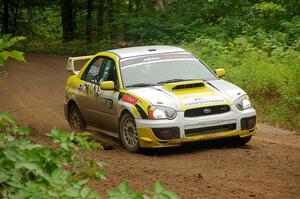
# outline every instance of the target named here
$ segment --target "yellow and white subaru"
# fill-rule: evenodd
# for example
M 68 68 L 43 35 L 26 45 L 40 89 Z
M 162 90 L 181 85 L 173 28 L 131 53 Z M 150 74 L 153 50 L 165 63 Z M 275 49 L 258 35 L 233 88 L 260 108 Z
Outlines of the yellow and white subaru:
M 211 70 L 198 58 L 181 48 L 169 46 L 143 46 L 118 49 L 101 52 L 91 56 L 69 57 L 67 69 L 71 74 L 67 81 L 65 91 L 65 114 L 71 128 L 81 130 L 87 129 L 93 131 L 99 131 L 119 138 L 125 148 L 135 153 L 141 148 L 152 148 L 178 146 L 182 143 L 203 140 L 215 139 L 227 137 L 234 137 L 233 141 L 243 144 L 247 143 L 256 130 L 256 111 L 252 108 L 247 94 L 240 88 L 220 78 L 226 74 L 224 69 Z M 81 60 L 88 60 L 79 72 L 74 69 L 75 62 Z

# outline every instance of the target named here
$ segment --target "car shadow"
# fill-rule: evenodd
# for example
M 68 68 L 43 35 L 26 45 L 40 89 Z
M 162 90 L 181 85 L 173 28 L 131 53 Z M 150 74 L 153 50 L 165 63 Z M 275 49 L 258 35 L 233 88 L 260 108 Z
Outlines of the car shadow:
M 224 138 L 220 139 L 208 140 L 192 142 L 184 143 L 180 146 L 176 147 L 156 148 L 146 148 L 142 149 L 139 153 L 140 155 L 153 156 L 166 156 L 182 154 L 187 154 L 195 152 L 206 151 L 216 149 L 229 149 L 233 148 L 246 149 L 253 149 L 253 146 L 251 146 L 251 141 L 246 145 L 238 145 L 233 142 L 233 138 Z M 126 150 L 121 145 L 119 139 L 110 136 L 102 133 L 97 132 L 92 134 L 91 138 L 98 142 L 102 145 L 104 150 L 113 150 L 111 149 Z M 128 153 L 130 153 L 129 150 Z
M 245 145 L 238 145 L 233 142 L 232 138 L 222 138 L 224 139 L 207 140 L 203 141 L 199 141 L 187 143 L 183 143 L 181 146 L 177 147 L 162 148 L 146 149 L 141 150 L 141 154 L 149 156 L 166 156 L 182 154 L 187 154 L 195 152 L 206 151 L 216 149 L 228 149 L 235 148 L 244 149 L 248 149 L 248 150 L 253 148 L 249 143 Z
M 97 132 L 93 132 L 92 136 L 91 134 L 91 139 L 92 139 L 101 144 L 104 150 L 111 150 L 116 148 L 120 148 L 121 147 L 120 144 L 119 140 L 117 138 L 107 135 L 103 133 Z

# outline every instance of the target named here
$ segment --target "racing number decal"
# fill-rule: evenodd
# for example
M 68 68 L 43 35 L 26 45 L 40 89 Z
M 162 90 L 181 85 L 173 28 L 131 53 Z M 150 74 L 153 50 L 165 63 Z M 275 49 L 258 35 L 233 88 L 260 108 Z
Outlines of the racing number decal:
M 110 99 L 106 99 L 106 105 L 108 109 L 112 109 L 113 107 L 113 101 Z

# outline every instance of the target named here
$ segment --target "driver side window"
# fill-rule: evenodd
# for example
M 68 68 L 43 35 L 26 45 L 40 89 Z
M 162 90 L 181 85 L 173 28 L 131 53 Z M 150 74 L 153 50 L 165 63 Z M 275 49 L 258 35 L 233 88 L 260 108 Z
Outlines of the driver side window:
M 98 77 L 102 67 L 104 65 L 105 59 L 104 57 L 96 57 L 90 64 L 85 71 L 81 79 L 91 83 L 93 83 L 97 84 L 99 81 Z
M 113 60 L 109 58 L 107 58 L 104 64 L 101 69 L 99 76 L 99 83 L 100 83 L 104 81 L 114 81 L 115 85 L 116 84 L 118 83 L 117 78 L 116 70 L 116 66 Z

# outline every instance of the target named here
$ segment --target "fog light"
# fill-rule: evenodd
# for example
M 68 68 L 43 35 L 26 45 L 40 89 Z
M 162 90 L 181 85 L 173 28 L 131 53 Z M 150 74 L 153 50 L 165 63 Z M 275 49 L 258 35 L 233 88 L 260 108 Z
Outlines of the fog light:
M 256 122 L 256 118 L 250 118 L 248 121 L 248 128 L 251 129 L 255 127 Z
M 164 129 L 166 130 L 161 130 L 160 133 L 162 135 L 167 135 L 171 133 L 170 129 Z
M 171 127 L 169 128 L 152 128 L 153 132 L 157 138 L 162 139 L 173 139 L 180 138 L 180 131 L 178 127 Z
M 256 116 L 251 116 L 253 117 L 242 118 L 241 121 L 241 130 L 246 130 L 253 129 L 255 127 L 256 123 Z

